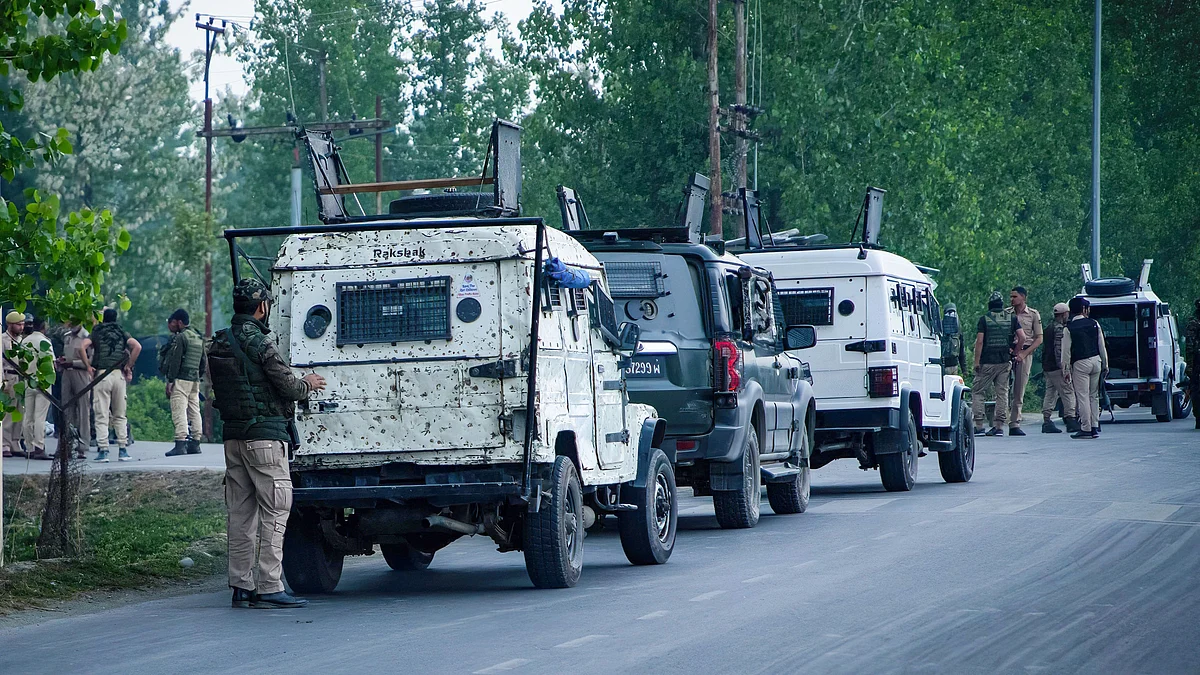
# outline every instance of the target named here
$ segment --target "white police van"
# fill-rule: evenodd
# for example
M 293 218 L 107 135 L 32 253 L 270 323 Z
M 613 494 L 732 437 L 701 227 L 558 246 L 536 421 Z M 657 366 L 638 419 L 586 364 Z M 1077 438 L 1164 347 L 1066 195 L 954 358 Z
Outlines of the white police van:
M 1180 333 L 1169 305 L 1161 300 L 1150 287 L 1149 274 L 1153 259 L 1146 259 L 1143 263 L 1138 280 L 1121 277 L 1093 279 L 1089 264 L 1080 266 L 1085 287 L 1080 295 L 1089 301 L 1091 317 L 1099 322 L 1104 332 L 1110 367 L 1105 390 L 1113 406 L 1128 408 L 1136 404 L 1150 408 L 1158 421 L 1163 422 L 1185 418 L 1191 413 L 1192 401 L 1185 401 L 1185 394 L 1175 386 L 1184 376 L 1186 365 L 1181 354 Z
M 973 474 L 975 453 L 968 389 L 958 375 L 944 375 L 941 363 L 940 335 L 959 330 L 956 326 L 942 326 L 941 311 L 934 294 L 935 281 L 910 261 L 876 245 L 883 191 L 872 188 L 864 204 L 867 226 L 861 243 L 841 245 L 817 243 L 825 237 L 798 237 L 791 233 L 752 235 L 746 249 L 737 253 L 742 260 L 772 272 L 787 324 L 815 325 L 819 342 L 804 354 L 811 365 L 816 402 L 816 439 L 809 467 L 816 469 L 837 458 L 856 458 L 863 469 L 878 468 L 884 488 L 891 491 L 910 491 L 916 477 L 918 457 L 927 450 L 937 452 L 942 476 L 948 482 L 967 482 Z

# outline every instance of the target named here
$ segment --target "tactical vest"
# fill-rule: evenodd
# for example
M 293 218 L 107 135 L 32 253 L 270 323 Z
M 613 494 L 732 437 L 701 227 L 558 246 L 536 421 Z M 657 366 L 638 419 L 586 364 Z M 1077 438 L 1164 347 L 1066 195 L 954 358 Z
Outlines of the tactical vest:
M 1044 372 L 1053 372 L 1061 369 L 1061 365 L 1060 361 L 1062 340 L 1065 327 L 1056 321 L 1052 321 L 1044 332 L 1049 338 L 1044 342 L 1042 349 L 1042 367 Z
M 97 325 L 90 336 L 94 350 L 91 365 L 100 372 L 121 364 L 126 358 L 126 334 L 124 330 L 119 324 L 106 322 Z
M 189 381 L 200 381 L 202 374 L 201 369 L 204 345 L 203 337 L 193 328 L 188 327 L 179 333 L 179 339 L 184 340 L 185 349 L 177 378 Z
M 980 362 L 984 364 L 1002 364 L 1010 361 L 1012 357 L 1011 345 L 1015 334 L 1012 327 L 1013 318 L 1001 311 L 989 311 L 984 317 L 984 338 L 981 355 Z
M 1099 342 L 1100 329 L 1098 324 L 1095 320 L 1088 318 L 1079 318 L 1069 321 L 1067 326 L 1072 338 L 1070 360 L 1072 364 L 1078 361 L 1100 355 Z
M 233 327 L 216 333 L 208 358 L 214 396 L 213 405 L 219 413 L 224 424 L 223 437 L 229 440 L 272 440 L 289 441 L 288 420 L 284 405 L 272 389 L 261 366 L 253 361 L 244 351 L 244 343 L 240 343 Z
M 954 335 L 952 336 L 943 337 L 941 344 L 942 348 L 942 365 L 946 368 L 951 368 L 960 366 L 959 359 L 959 354 L 961 342 L 961 335 Z

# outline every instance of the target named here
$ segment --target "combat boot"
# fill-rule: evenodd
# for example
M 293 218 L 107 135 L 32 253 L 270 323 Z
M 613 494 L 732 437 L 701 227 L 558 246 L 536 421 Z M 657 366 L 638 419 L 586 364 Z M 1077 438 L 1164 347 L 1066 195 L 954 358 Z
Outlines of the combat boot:
M 1052 420 L 1045 420 L 1042 426 L 1042 433 L 1062 433 L 1062 429 L 1057 427 Z
M 254 592 L 252 591 L 236 587 L 231 587 L 233 592 L 232 595 L 232 608 L 250 608 L 255 596 Z
M 250 602 L 250 607 L 260 609 L 274 609 L 301 608 L 307 606 L 308 602 L 306 599 L 292 596 L 285 591 L 281 591 L 273 593 L 258 595 Z
M 188 455 L 197 454 L 201 454 L 201 452 L 199 440 L 190 438 L 186 442 L 186 450 Z
M 1068 433 L 1078 433 L 1081 429 L 1081 427 L 1078 418 L 1074 417 L 1067 417 L 1063 419 Z
M 1196 417 L 1195 420 L 1195 428 L 1196 430 L 1200 430 L 1200 417 Z
M 187 440 L 176 440 L 173 449 L 164 454 L 168 457 L 180 456 L 188 454 Z

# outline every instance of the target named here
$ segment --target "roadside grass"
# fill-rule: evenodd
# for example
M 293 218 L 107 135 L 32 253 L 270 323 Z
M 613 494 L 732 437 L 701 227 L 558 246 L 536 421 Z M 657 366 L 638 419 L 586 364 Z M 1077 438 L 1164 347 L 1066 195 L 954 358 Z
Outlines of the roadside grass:
M 120 472 L 83 475 L 80 502 L 84 555 L 80 558 L 38 560 L 35 546 L 48 477 L 39 475 L 4 476 L 5 567 L 0 569 L 0 614 L 41 605 L 45 601 L 64 600 L 87 592 L 139 588 L 174 581 L 207 577 L 225 569 L 225 513 L 220 473 L 206 471 Z M 194 567 L 183 568 L 179 561 L 185 556 L 193 559 Z

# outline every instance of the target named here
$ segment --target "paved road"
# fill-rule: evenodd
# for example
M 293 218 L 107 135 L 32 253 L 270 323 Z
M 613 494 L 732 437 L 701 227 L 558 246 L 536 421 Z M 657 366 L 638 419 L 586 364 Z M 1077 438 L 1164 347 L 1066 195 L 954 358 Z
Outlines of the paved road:
M 88 451 L 88 458 L 84 463 L 85 470 L 90 472 L 107 471 L 148 471 L 208 469 L 224 471 L 223 447 L 219 444 L 201 444 L 201 454 L 166 458 L 165 453 L 173 448 L 173 443 L 142 441 L 138 441 L 128 449 L 133 460 L 125 462 L 117 462 L 115 447 L 110 453 L 111 462 L 101 464 L 92 460 L 96 454 L 95 447 Z M 31 460 L 19 457 L 3 459 L 3 475 L 9 475 L 31 473 L 48 473 L 54 462 L 42 460 Z
M 611 530 L 588 538 L 584 576 L 578 588 L 560 591 L 532 590 L 520 554 L 497 555 L 486 540 L 461 541 L 439 553 L 431 569 L 421 573 L 391 573 L 379 556 L 348 560 L 339 593 L 315 600 L 309 609 L 271 612 L 228 609 L 224 592 L 155 601 L 0 631 L 0 672 L 96 672 L 100 673 L 241 672 L 616 673 L 864 673 L 1195 672 L 1200 658 L 1200 439 L 1190 422 L 1108 424 L 1100 441 L 1072 441 L 1064 435 L 980 440 L 976 479 L 963 486 L 942 483 L 932 457 L 923 460 L 916 490 L 902 496 L 881 491 L 877 476 L 843 460 L 815 472 L 813 504 L 806 515 L 765 517 L 753 531 L 718 530 L 708 501 L 686 497 L 677 551 L 667 566 L 631 568 Z

